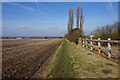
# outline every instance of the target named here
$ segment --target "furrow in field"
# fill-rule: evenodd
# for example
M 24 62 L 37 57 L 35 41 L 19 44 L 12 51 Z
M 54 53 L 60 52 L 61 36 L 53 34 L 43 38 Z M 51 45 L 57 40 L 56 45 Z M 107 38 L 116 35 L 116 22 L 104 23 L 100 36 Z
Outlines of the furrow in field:
M 60 46 L 58 45 L 60 44 L 62 40 L 60 39 L 61 40 L 57 39 L 59 40 L 55 39 L 56 40 L 52 39 L 54 40 L 45 41 L 32 44 L 25 46 L 19 46 L 12 48 L 14 49 L 7 50 L 3 49 L 3 58 L 2 56 L 3 62 L 2 60 L 3 64 L 2 62 L 3 66 L 3 78 L 7 77 L 8 78 L 13 77 L 17 78 L 18 76 L 18 78 L 27 77 L 31 77 L 40 67 L 47 59 L 53 52 L 56 48 L 56 46 Z

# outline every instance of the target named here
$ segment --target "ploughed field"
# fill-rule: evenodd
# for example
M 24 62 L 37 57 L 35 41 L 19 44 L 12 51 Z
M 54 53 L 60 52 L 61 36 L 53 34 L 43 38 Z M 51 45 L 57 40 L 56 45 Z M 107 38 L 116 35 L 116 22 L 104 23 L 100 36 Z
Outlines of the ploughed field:
M 2 74 L 3 78 L 24 78 L 22 77 L 28 78 L 32 77 L 41 66 L 48 58 L 50 56 L 51 56 L 60 44 L 62 41 L 62 39 L 28 39 L 22 40 L 10 39 L 3 39 L 2 42 Z

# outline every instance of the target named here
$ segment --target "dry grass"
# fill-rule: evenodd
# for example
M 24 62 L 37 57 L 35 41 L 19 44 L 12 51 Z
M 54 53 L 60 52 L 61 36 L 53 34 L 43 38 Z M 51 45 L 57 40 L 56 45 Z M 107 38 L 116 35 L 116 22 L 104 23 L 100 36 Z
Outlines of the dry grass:
M 115 63 L 102 57 L 99 55 L 92 52 L 88 49 L 84 48 L 80 45 L 76 45 L 66 40 L 67 41 L 67 45 L 66 43 L 68 49 L 66 49 L 67 51 L 65 54 L 66 54 L 71 58 L 73 59 L 69 61 L 72 61 L 70 62 L 72 65 L 72 71 L 73 69 L 72 74 L 73 74 L 72 77 L 75 78 L 117 78 L 118 76 L 118 64 Z M 61 52 L 62 47 L 58 52 L 58 56 L 57 56 L 52 58 L 54 58 L 54 60 L 50 62 L 55 62 L 53 63 L 55 64 L 51 63 L 53 67 L 52 67 L 50 71 L 50 68 L 48 73 L 46 73 L 48 78 L 53 78 L 54 75 L 52 73 L 53 71 L 55 75 L 56 74 L 56 75 L 60 73 L 56 73 L 53 70 L 57 69 L 59 67 L 54 67 L 57 63 L 57 66 L 62 65 L 60 62 L 59 65 L 57 59 L 59 56 L 60 59 L 60 54 L 64 54 L 65 53 L 61 53 L 62 51 Z M 71 65 L 67 66 L 68 64 L 65 62 L 66 64 L 63 65 L 69 67 L 67 68 L 71 67 Z M 63 67 L 61 67 L 61 69 L 58 70 L 62 70 L 65 68 Z M 65 76 L 61 77 L 63 78 L 64 77 L 65 79 Z M 68 58 L 65 58 L 65 55 L 64 58 L 66 59 Z M 50 65 L 49 63 L 48 67 Z M 65 74 L 63 73 L 62 73 L 63 75 Z M 64 71 L 65 72 L 68 70 Z M 68 73 L 69 75 L 69 70 Z M 68 60 L 64 60 L 66 61 Z M 62 46 L 63 48 L 63 45 Z M 65 48 L 65 45 L 64 46 Z
M 104 58 L 99 55 L 94 53 L 87 49 L 82 47 L 83 46 L 77 45 L 75 46 L 74 47 L 74 53 L 72 54 L 73 56 L 74 65 L 74 69 L 76 72 L 77 73 L 76 76 L 77 78 L 81 77 L 79 78 L 113 78 L 118 77 L 118 64 L 115 63 Z

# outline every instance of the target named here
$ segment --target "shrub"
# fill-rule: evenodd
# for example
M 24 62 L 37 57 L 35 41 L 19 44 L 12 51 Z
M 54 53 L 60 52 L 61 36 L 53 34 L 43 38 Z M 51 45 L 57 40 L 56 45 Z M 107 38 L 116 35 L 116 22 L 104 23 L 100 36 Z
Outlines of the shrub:
M 81 33 L 80 29 L 76 28 L 74 29 L 73 29 L 67 34 L 65 36 L 68 40 L 75 43 L 76 44 L 78 44 L 78 41 L 79 37 L 82 37 L 82 33 Z

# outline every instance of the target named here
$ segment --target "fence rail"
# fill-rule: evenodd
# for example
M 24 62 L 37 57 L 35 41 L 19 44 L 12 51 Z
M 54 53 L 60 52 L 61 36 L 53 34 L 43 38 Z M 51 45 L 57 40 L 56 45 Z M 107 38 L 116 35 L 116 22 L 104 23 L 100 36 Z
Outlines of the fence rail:
M 107 42 L 116 43 L 120 43 L 120 40 L 101 40 L 95 39 L 93 40 L 89 39 L 85 39 L 88 41 L 94 41 Z M 81 40 L 83 40 L 82 38 Z
M 110 53 L 116 53 L 118 56 L 119 59 L 120 53 L 119 55 L 120 51 L 115 50 L 111 49 L 111 43 L 115 43 L 119 44 L 120 42 L 120 40 L 111 40 L 111 38 L 108 38 L 108 40 L 101 40 L 100 38 L 96 39 L 91 39 L 93 38 L 89 39 L 86 38 L 85 40 L 85 38 L 81 39 L 83 38 L 79 38 L 79 44 L 80 42 L 83 46 L 84 47 L 90 47 L 91 51 L 93 51 L 93 48 L 97 48 L 98 53 L 102 54 L 101 51 L 104 50 L 108 52 L 107 56 L 110 58 L 114 57 L 115 56 Z M 108 48 L 102 47 L 101 46 L 101 42 L 107 42 L 108 44 Z M 98 42 L 98 45 L 97 46 L 92 44 L 94 43 L 92 42 Z

